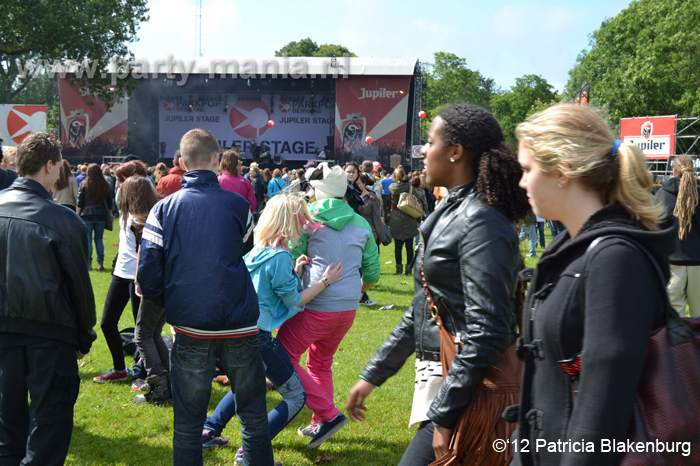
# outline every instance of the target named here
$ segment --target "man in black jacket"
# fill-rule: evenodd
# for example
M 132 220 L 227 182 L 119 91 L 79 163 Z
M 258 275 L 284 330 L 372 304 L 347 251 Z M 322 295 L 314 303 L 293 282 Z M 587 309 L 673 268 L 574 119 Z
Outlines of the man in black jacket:
M 60 143 L 54 136 L 46 133 L 36 133 L 27 137 L 18 148 L 17 164 L 20 177 L 6 190 L 0 193 L 0 345 L 0 464 L 19 464 L 34 465 L 63 464 L 69 448 L 73 424 L 73 407 L 77 398 L 80 384 L 77 361 L 87 354 L 96 335 L 92 329 L 96 322 L 94 297 L 87 267 L 87 228 L 74 212 L 53 202 L 49 190 L 58 179 L 61 163 Z M 31 405 L 27 402 L 31 392 Z

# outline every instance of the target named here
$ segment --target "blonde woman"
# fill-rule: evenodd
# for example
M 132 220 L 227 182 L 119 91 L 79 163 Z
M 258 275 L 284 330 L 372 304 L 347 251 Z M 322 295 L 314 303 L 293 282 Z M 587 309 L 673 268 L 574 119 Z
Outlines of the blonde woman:
M 700 317 L 700 212 L 697 208 L 700 196 L 700 189 L 695 174 L 693 159 L 687 155 L 680 155 L 673 160 L 673 177 L 665 181 L 660 190 L 656 193 L 655 200 L 660 201 L 664 206 L 668 215 L 673 215 L 679 219 L 679 246 L 670 257 L 671 278 L 668 285 L 668 293 L 672 304 L 681 317 L 685 317 L 686 304 L 689 304 L 689 312 L 691 317 Z
M 524 325 L 519 350 L 525 362 L 516 440 L 519 448 L 512 464 L 560 465 L 569 464 L 602 466 L 617 464 L 619 452 L 597 448 L 592 453 L 562 449 L 547 450 L 533 448 L 535 441 L 557 442 L 562 439 L 584 440 L 598 446 L 603 439 L 626 440 L 650 332 L 664 323 L 665 290 L 652 262 L 641 248 L 653 256 L 668 280 L 669 256 L 676 248 L 678 232 L 675 220 L 671 216 L 662 221 L 663 209 L 654 203 L 651 193 L 652 177 L 646 168 L 644 154 L 637 148 L 615 140 L 606 122 L 590 108 L 570 105 L 559 105 L 535 114 L 515 129 L 519 144 L 518 160 L 524 171 L 520 185 L 525 190 L 535 213 L 544 218 L 561 221 L 567 229 L 552 241 L 533 272 L 525 307 Z M 609 235 L 616 235 L 597 244 L 586 257 L 585 252 L 594 240 Z
M 255 247 L 244 258 L 258 296 L 260 312 L 258 323 L 261 353 L 266 367 L 266 376 L 277 388 L 283 399 L 268 415 L 270 438 L 274 438 L 302 409 L 306 400 L 305 392 L 288 354 L 270 333 L 302 309 L 302 307 L 322 291 L 342 279 L 344 269 L 341 263 L 329 265 L 320 280 L 303 291 L 300 277 L 309 258 L 303 255 L 298 258 L 295 265 L 288 247 L 296 244 L 303 233 L 322 226 L 312 220 L 308 212 L 305 201 L 297 196 L 286 194 L 279 194 L 268 202 L 254 231 Z M 236 411 L 234 392 L 229 392 L 221 401 L 212 415 L 207 418 L 202 435 L 203 448 L 212 448 L 228 444 L 228 440 L 220 437 L 224 428 Z

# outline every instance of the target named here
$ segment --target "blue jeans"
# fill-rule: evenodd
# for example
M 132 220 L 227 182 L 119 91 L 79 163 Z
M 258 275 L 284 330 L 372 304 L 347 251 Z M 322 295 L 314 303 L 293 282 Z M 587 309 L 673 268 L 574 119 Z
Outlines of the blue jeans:
M 87 227 L 89 254 L 89 260 L 92 261 L 93 246 L 92 245 L 93 231 L 94 233 L 94 239 L 97 256 L 97 261 L 104 261 L 104 251 L 103 236 L 105 228 L 105 221 L 96 221 L 84 220 L 84 222 Z
M 79 392 L 80 382 L 76 357 L 76 349 L 73 345 L 53 340 L 47 340 L 26 345 L 0 348 L 0 431 L 0 465 L 63 465 L 69 448 L 73 427 L 73 410 Z M 31 396 L 31 404 L 28 403 L 28 392 Z
M 539 239 L 540 247 L 545 248 L 545 233 L 544 222 L 537 222 L 537 228 L 539 235 Z
M 174 416 L 173 465 L 201 466 L 203 462 L 201 436 L 211 395 L 211 385 L 215 372 L 215 364 L 217 356 L 229 380 L 237 402 L 237 413 L 241 426 L 245 465 L 274 466 L 266 412 L 264 364 L 262 360 L 258 336 L 217 339 L 196 339 L 177 333 L 170 357 Z
M 530 246 L 529 255 L 531 257 L 537 257 L 536 249 L 537 243 L 536 225 L 532 225 L 530 226 L 522 226 L 519 238 L 521 242 L 528 237 Z
M 290 423 L 303 408 L 306 400 L 306 396 L 299 377 L 296 373 L 289 356 L 279 342 L 268 332 L 260 331 L 259 336 L 261 351 L 264 363 L 266 367 L 265 374 L 275 386 L 284 399 L 268 413 L 268 419 L 271 440 L 285 427 Z M 235 396 L 233 392 L 229 392 L 223 398 L 212 415 L 207 418 L 204 428 L 211 431 L 219 437 L 226 425 L 235 414 L 236 408 Z

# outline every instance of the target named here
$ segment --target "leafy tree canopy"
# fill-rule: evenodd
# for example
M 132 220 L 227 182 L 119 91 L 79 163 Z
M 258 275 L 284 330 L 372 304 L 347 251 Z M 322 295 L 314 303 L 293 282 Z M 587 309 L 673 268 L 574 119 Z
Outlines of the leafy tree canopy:
M 470 103 L 489 109 L 491 97 L 497 90 L 493 79 L 484 77 L 479 71 L 468 69 L 466 59 L 458 57 L 454 54 L 445 52 L 438 52 L 434 54 L 435 63 L 425 63 L 423 67 L 423 80 L 427 87 L 423 100 L 423 107 L 427 114 L 428 121 L 432 120 L 442 107 L 459 103 Z
M 346 54 L 350 57 L 357 57 L 344 46 L 333 44 L 325 44 L 319 45 L 309 38 L 298 41 L 292 41 L 279 50 L 275 51 L 275 56 L 280 57 L 284 56 L 291 57 L 331 57 L 335 55 L 337 57 L 342 57 Z
M 568 101 L 587 83 L 591 83 L 590 100 L 592 104 L 607 108 L 612 123 L 616 125 L 621 117 L 676 114 L 700 116 L 700 28 L 700 3 L 696 0 L 637 0 L 615 17 L 604 21 L 599 29 L 590 35 L 589 49 L 581 53 L 574 68 L 569 72 L 570 78 L 564 92 Z
M 494 116 L 498 119 L 503 129 L 506 140 L 512 143 L 516 143 L 514 132 L 517 125 L 532 114 L 556 103 L 558 97 L 553 87 L 543 78 L 537 75 L 526 75 L 516 79 L 516 84 L 507 92 L 493 96 L 491 103 Z
M 55 63 L 73 60 L 82 63 L 85 59 L 97 64 L 95 76 L 84 83 L 95 94 L 107 102 L 127 90 L 131 80 L 121 79 L 113 87 L 109 76 L 102 77 L 100 72 L 107 70 L 113 57 L 127 57 L 129 53 L 127 44 L 136 40 L 136 33 L 140 23 L 148 20 L 146 0 L 12 0 L 0 2 L 0 16 L 3 20 L 0 24 L 0 102 L 12 102 L 30 83 L 39 74 L 30 72 L 45 59 L 44 65 L 50 70 Z

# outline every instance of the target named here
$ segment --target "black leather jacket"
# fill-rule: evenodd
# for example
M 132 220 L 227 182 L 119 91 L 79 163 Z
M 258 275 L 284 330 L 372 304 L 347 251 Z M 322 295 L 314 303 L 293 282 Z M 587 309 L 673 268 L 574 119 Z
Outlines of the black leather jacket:
M 0 257 L 6 266 L 0 267 L 0 333 L 19 334 L 57 340 L 74 345 L 84 354 L 88 353 L 96 335 L 93 328 L 96 323 L 95 305 L 91 282 L 87 268 L 87 233 L 85 225 L 72 210 L 53 202 L 51 195 L 36 181 L 26 178 L 18 178 L 10 188 L 0 193 Z
M 414 269 L 415 294 L 411 305 L 399 323 L 362 371 L 361 377 L 378 386 L 396 373 L 414 351 L 419 359 L 439 361 L 440 344 L 439 331 L 430 313 L 421 279 L 421 266 L 443 322 L 450 332 L 466 344 L 457 356 L 428 412 L 428 416 L 435 424 L 448 428 L 454 428 L 459 416 L 469 402 L 489 367 L 499 359 L 512 340 L 512 330 L 515 323 L 515 296 L 518 271 L 521 263 L 518 238 L 514 224 L 501 212 L 476 197 L 475 182 L 451 189 L 449 195 L 427 219 L 421 228 L 425 243 L 419 246 Z

